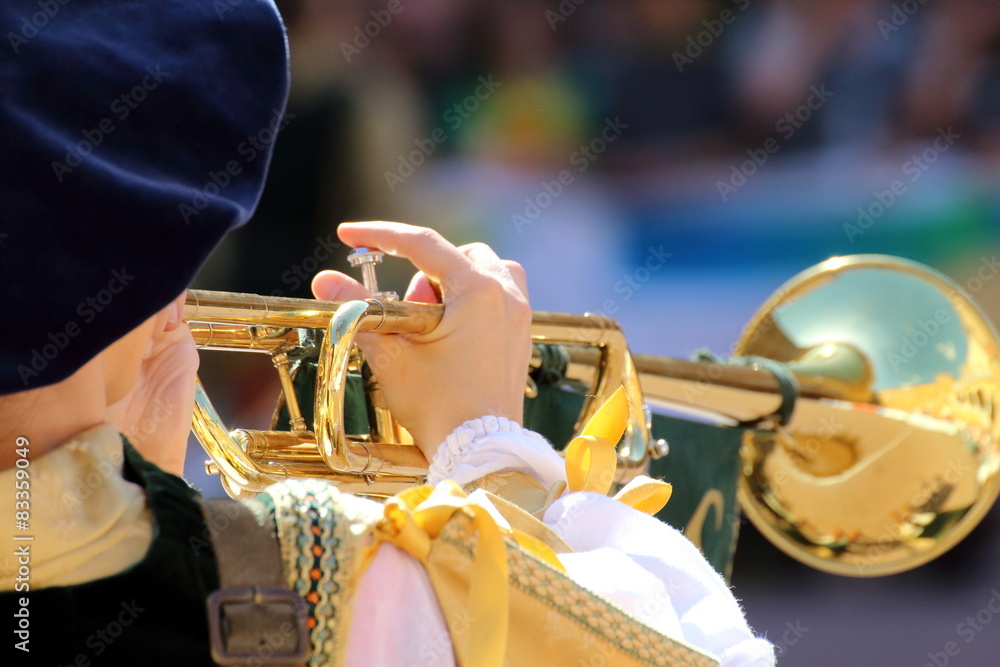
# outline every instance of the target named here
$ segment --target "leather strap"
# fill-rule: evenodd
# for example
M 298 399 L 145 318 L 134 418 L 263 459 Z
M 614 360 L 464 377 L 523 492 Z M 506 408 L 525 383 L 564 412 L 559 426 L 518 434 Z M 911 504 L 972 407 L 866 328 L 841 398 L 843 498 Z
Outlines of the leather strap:
M 781 404 L 774 414 L 759 419 L 741 423 L 740 426 L 753 427 L 768 421 L 772 421 L 779 426 L 786 426 L 791 420 L 799 393 L 798 383 L 792 371 L 784 364 L 763 357 L 753 356 L 746 356 L 733 358 L 731 362 L 739 365 L 764 369 L 774 375 L 779 384 L 781 400 Z
M 220 589 L 210 595 L 207 602 L 212 656 L 217 665 L 255 665 L 266 666 L 297 665 L 307 661 L 309 656 L 309 638 L 305 599 L 287 587 L 277 538 L 271 525 L 264 525 L 246 503 L 225 498 L 214 498 L 205 500 L 203 508 L 219 571 Z
M 778 380 L 780 394 L 782 402 L 779 407 L 774 413 L 755 419 L 739 422 L 737 426 L 747 428 L 756 428 L 769 425 L 786 426 L 791 420 L 799 393 L 799 388 L 797 380 L 794 374 L 785 364 L 759 356 L 744 356 L 729 358 L 728 363 L 743 366 L 758 368 L 769 372 Z M 714 363 L 727 363 L 724 359 L 704 348 L 694 353 L 693 358 L 697 361 L 702 361 Z

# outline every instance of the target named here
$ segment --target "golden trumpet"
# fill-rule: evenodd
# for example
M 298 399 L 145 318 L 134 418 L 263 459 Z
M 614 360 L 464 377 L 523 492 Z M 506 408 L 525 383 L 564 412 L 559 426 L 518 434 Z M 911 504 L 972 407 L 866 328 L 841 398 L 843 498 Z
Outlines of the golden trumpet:
M 733 348 L 741 363 L 712 363 L 630 354 L 622 330 L 606 316 L 534 313 L 531 338 L 538 344 L 558 345 L 567 358 L 566 377 L 588 388 L 577 431 L 618 385 L 624 385 L 633 406 L 669 407 L 744 428 L 738 496 L 743 510 L 765 536 L 786 553 L 821 570 L 854 577 L 889 574 L 913 568 L 947 551 L 977 525 L 1000 493 L 997 418 L 1000 338 L 976 304 L 949 278 L 916 263 L 878 254 L 834 258 L 800 273 L 777 291 L 756 313 Z M 356 333 L 417 333 L 431 331 L 440 319 L 443 306 L 400 302 L 384 292 L 371 300 L 339 303 L 190 290 L 184 315 L 201 348 L 257 351 L 270 355 L 281 380 L 290 431 L 226 430 L 199 383 L 193 429 L 210 456 L 209 471 L 220 473 L 230 496 L 250 495 L 287 476 L 325 477 L 349 491 L 384 497 L 423 480 L 428 464 L 384 405 L 378 385 L 353 342 Z M 669 449 L 650 434 L 648 414 L 635 414 L 619 449 L 619 483 L 629 480 Z M 347 382 L 363 373 L 371 426 L 370 433 L 347 433 L 344 410 Z M 305 358 L 318 360 L 312 430 L 308 429 L 292 384 Z M 370 266 L 365 279 L 377 294 Z

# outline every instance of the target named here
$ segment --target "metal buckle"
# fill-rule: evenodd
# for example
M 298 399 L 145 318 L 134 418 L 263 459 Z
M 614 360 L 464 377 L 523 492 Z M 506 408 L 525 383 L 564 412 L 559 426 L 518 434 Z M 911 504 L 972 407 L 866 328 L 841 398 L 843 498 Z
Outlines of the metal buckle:
M 309 631 L 307 625 L 307 605 L 301 595 L 290 590 L 284 589 L 254 587 L 237 589 L 219 589 L 210 594 L 207 600 L 211 654 L 217 665 L 247 665 L 251 659 L 255 665 L 299 665 L 308 661 L 310 654 Z M 224 609 L 228 605 L 238 603 L 260 605 L 283 606 L 288 608 L 287 619 L 295 627 L 298 643 L 290 650 L 282 650 L 281 646 L 271 646 L 269 637 L 260 636 L 260 648 L 252 651 L 234 652 L 227 647 L 228 637 L 224 631 L 223 620 Z

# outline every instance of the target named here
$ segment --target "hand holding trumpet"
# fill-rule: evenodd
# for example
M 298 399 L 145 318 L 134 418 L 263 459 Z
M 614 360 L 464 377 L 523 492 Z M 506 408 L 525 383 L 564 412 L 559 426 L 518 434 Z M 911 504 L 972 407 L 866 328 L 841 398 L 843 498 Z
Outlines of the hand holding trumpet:
M 417 268 L 404 297 L 408 301 L 447 305 L 441 324 L 430 334 L 383 336 L 362 333 L 357 340 L 380 381 L 387 402 L 395 417 L 409 430 L 429 461 L 444 438 L 464 421 L 488 415 L 502 416 L 518 422 L 522 420 L 524 379 L 531 355 L 530 325 L 531 317 L 525 273 L 518 263 L 500 259 L 487 245 L 478 243 L 455 247 L 434 230 L 391 222 L 344 223 L 337 231 L 341 240 L 354 247 L 373 247 L 394 256 L 409 259 Z M 354 279 L 338 271 L 323 271 L 314 278 L 312 288 L 317 299 L 336 301 L 372 298 L 367 289 Z

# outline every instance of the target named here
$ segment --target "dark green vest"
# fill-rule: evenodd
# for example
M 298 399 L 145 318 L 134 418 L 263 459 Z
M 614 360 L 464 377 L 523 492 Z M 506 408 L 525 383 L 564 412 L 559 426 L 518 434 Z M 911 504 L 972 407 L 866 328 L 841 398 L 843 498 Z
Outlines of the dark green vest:
M 137 665 L 192 666 L 213 665 L 208 649 L 206 598 L 218 585 L 215 561 L 196 491 L 181 479 L 144 460 L 132 446 L 125 443 L 125 478 L 144 486 L 154 521 L 153 542 L 143 560 L 120 574 L 84 584 L 29 591 L 30 633 L 29 654 L 13 648 L 16 637 L 10 633 L 12 615 L 24 593 L 6 592 L 0 595 L 7 625 L 5 653 L 12 656 L 12 665 L 66 666 Z

